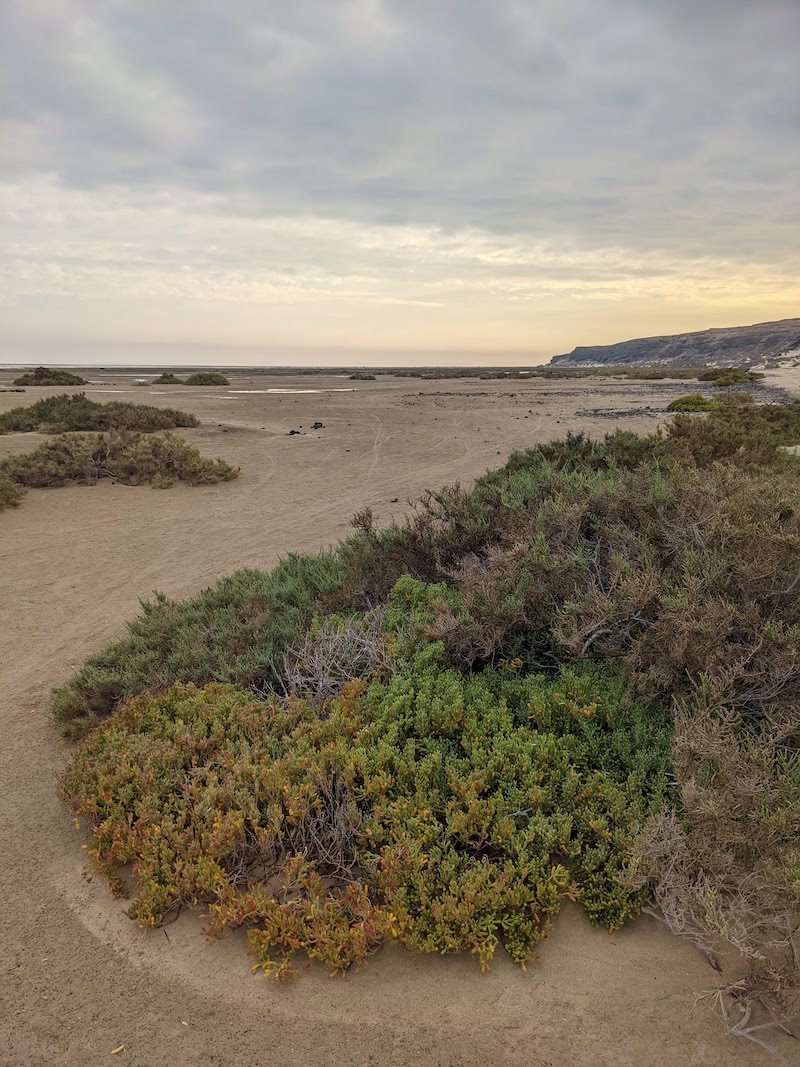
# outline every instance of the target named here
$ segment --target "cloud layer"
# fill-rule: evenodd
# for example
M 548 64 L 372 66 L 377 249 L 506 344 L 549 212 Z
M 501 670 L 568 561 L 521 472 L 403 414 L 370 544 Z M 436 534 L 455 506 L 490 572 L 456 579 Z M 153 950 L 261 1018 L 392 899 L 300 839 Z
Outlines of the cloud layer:
M 426 349 L 539 354 L 625 336 L 794 315 L 800 307 L 800 136 L 800 7 L 795 0 L 670 0 L 519 0 L 240 0 L 235 4 L 197 0 L 10 0 L 0 8 L 0 93 L 6 104 L 3 141 L 4 285 L 9 359 L 16 348 L 65 340 L 261 344 L 266 355 L 330 349 L 421 353 Z

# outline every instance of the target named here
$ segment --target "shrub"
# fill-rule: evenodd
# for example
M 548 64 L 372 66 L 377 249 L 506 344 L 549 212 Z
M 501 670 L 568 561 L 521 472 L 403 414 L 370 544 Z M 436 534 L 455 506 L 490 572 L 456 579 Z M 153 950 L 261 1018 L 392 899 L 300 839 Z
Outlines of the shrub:
M 364 381 L 376 381 L 376 374 L 360 371 L 349 374 L 349 380 Z
M 733 369 L 725 371 L 712 380 L 712 385 L 718 387 L 725 387 L 740 384 L 748 384 L 757 381 L 765 376 L 760 373 L 747 371 L 742 369 Z
M 25 492 L 25 488 L 10 478 L 8 474 L 4 471 L 0 469 L 0 511 L 7 507 L 13 507 L 17 506 Z
M 212 460 L 202 456 L 199 451 L 169 432 L 160 435 L 122 434 L 109 438 L 108 447 L 110 476 L 130 485 L 148 482 L 155 487 L 166 488 L 178 481 L 194 486 L 215 484 L 222 481 L 231 481 L 239 475 L 239 468 L 232 467 L 220 458 Z
M 225 386 L 230 385 L 229 379 L 223 374 L 216 372 L 200 372 L 189 376 L 185 380 L 184 384 L 191 386 Z
M 667 410 L 671 412 L 705 412 L 717 410 L 722 406 L 720 402 L 711 400 L 699 394 L 691 394 L 674 399 L 668 406 Z
M 126 432 L 105 436 L 101 434 L 65 434 L 43 444 L 34 451 L 8 457 L 0 463 L 0 476 L 18 487 L 39 488 L 63 486 L 72 483 L 92 485 L 102 478 L 111 478 L 129 485 L 148 483 L 157 488 L 167 488 L 179 480 L 195 486 L 230 480 L 238 475 L 238 468 L 233 468 L 221 460 L 208 460 L 196 450 L 171 434 L 156 436 Z
M 174 409 L 114 401 L 104 404 L 90 400 L 84 393 L 64 394 L 40 400 L 32 405 L 14 408 L 0 415 L 0 433 L 23 432 L 65 433 L 76 431 L 122 431 L 151 432 L 179 427 L 193 427 L 199 424 L 196 416 Z
M 83 385 L 88 384 L 86 380 L 80 376 L 63 370 L 38 367 L 34 371 L 26 373 L 14 380 L 13 384 L 23 386 L 52 386 Z
M 181 379 L 171 372 L 162 372 L 158 377 L 154 379 L 153 384 L 164 385 L 183 384 Z
M 666 717 L 625 702 L 622 680 L 599 668 L 566 669 L 554 680 L 497 670 L 466 678 L 441 663 L 442 647 L 421 641 L 392 678 L 349 682 L 324 713 L 298 700 L 260 702 L 227 686 L 175 686 L 160 697 L 139 697 L 123 707 L 83 744 L 63 781 L 63 793 L 77 815 L 87 819 L 93 832 L 89 856 L 120 890 L 119 869 L 132 863 L 139 887 L 129 914 L 143 925 L 157 925 L 183 904 L 209 903 L 212 935 L 229 926 L 248 925 L 251 949 L 265 973 L 286 977 L 292 952 L 303 951 L 335 971 L 346 969 L 389 936 L 415 951 L 471 951 L 486 968 L 500 943 L 521 964 L 531 956 L 564 896 L 578 897 L 592 920 L 613 929 L 638 912 L 647 894 L 622 887 L 619 878 L 630 856 L 636 828 L 660 807 L 666 793 L 670 729 Z
M 383 614 L 376 610 L 359 615 L 333 616 L 315 620 L 300 642 L 288 650 L 284 657 L 282 677 L 286 690 L 293 695 L 323 704 L 337 695 L 347 681 L 367 675 L 391 673 L 395 665 L 393 653 L 386 643 L 383 628 Z

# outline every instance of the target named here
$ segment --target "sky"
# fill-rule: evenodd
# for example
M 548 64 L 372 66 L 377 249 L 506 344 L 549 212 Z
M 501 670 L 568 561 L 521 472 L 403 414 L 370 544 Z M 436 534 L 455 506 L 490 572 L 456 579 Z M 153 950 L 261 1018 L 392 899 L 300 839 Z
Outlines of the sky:
M 793 0 L 103 0 L 1 0 L 0 5 L 0 361 L 68 363 L 338 364 L 535 363 L 583 344 L 800 316 L 800 2 Z

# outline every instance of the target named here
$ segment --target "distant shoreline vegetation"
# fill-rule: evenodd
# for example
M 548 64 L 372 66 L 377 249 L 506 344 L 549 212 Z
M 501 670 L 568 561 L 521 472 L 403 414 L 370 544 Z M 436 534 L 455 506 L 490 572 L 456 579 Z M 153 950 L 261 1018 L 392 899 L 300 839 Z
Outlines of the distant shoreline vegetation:
M 621 377 L 636 380 L 696 380 L 722 385 L 751 383 L 764 378 L 764 374 L 746 367 L 726 366 L 711 366 L 603 364 L 567 367 L 549 364 L 527 366 L 491 367 L 450 366 L 446 367 L 332 367 L 284 366 L 234 367 L 228 372 L 244 376 L 270 375 L 281 376 L 340 376 L 355 380 L 373 380 L 383 377 L 413 378 L 427 380 L 443 380 L 463 378 L 484 380 L 573 379 L 596 377 Z M 147 385 L 231 385 L 228 375 L 215 371 L 196 371 L 181 377 L 173 371 L 160 371 L 156 368 L 141 369 L 142 376 L 155 375 Z M 13 384 L 63 385 L 72 384 L 88 384 L 85 379 L 65 371 L 38 369 L 15 380 Z M 132 369 L 121 366 L 117 368 L 98 368 L 98 373 L 118 373 Z M 37 381 L 22 382 L 32 375 L 37 376 Z

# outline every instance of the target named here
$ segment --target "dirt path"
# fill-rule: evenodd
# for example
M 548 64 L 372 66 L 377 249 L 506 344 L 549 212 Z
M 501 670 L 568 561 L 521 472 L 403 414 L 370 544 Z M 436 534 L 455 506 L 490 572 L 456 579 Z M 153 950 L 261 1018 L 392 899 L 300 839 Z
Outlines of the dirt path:
M 163 491 L 110 485 L 31 492 L 17 510 L 0 514 L 0 722 L 0 870 L 2 874 L 0 984 L 0 1065 L 218 1065 L 341 1065 L 476 1067 L 507 1064 L 640 1067 L 751 1065 L 766 1062 L 755 1047 L 725 1037 L 716 1016 L 693 998 L 716 978 L 701 956 L 647 917 L 613 937 L 590 927 L 577 908 L 566 909 L 527 974 L 501 958 L 486 977 L 469 958 L 416 957 L 396 949 L 383 950 L 364 968 L 338 981 L 312 967 L 293 985 L 279 987 L 251 975 L 240 934 L 211 946 L 201 933 L 201 916 L 185 916 L 165 930 L 144 933 L 131 923 L 100 881 L 85 882 L 79 836 L 55 793 L 56 777 L 69 753 L 47 722 L 49 689 L 119 630 L 153 588 L 188 595 L 241 565 L 271 566 L 283 551 L 315 549 L 346 534 L 351 513 L 368 503 L 382 522 L 402 513 L 408 497 L 459 478 L 465 481 L 501 462 L 510 450 L 578 428 L 605 433 L 612 420 L 576 418 L 578 409 L 660 405 L 674 393 L 643 385 L 377 382 L 355 392 L 279 394 L 135 389 L 113 382 L 134 399 L 188 407 L 204 421 L 185 435 L 207 452 L 242 465 L 242 477 L 230 485 Z M 35 437 L 0 438 L 0 453 L 30 447 Z M 40 396 L 0 394 L 0 411 Z M 650 428 L 658 421 L 649 414 L 623 422 L 630 429 Z M 281 379 L 268 384 L 308 389 L 309 378 Z M 260 379 L 237 379 L 232 388 L 264 388 Z M 341 378 L 312 383 L 342 388 Z

